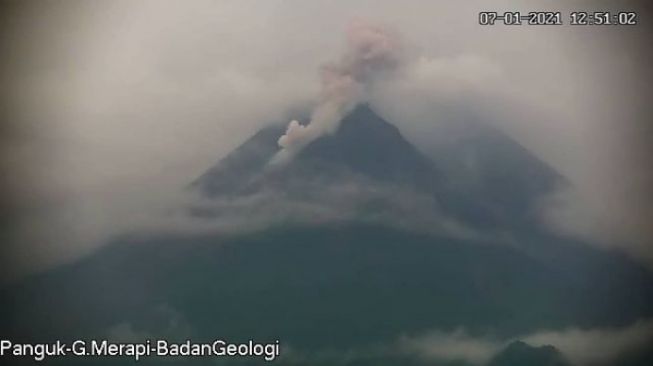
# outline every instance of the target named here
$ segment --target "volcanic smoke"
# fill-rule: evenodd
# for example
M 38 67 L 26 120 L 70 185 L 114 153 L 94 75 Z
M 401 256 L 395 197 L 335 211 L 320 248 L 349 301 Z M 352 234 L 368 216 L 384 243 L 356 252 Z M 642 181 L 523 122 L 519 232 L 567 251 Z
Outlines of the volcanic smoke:
M 339 62 L 330 63 L 321 68 L 321 89 L 318 104 L 311 114 L 311 118 L 308 124 L 302 126 L 296 119 L 290 122 L 284 135 L 279 138 L 278 143 L 281 149 L 273 158 L 271 162 L 278 163 L 287 162 L 307 145 L 321 136 L 337 131 L 341 120 L 359 103 L 365 100 L 365 90 L 373 80 L 381 75 L 396 69 L 401 64 L 402 48 L 398 35 L 385 27 L 369 24 L 359 20 L 351 23 L 347 29 L 347 40 L 345 53 Z

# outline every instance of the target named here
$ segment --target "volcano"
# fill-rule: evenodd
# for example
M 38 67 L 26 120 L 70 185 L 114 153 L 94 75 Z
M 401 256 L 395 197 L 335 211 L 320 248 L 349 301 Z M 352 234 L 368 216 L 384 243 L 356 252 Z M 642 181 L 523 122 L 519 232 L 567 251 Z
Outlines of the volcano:
M 110 337 L 124 341 L 147 338 L 210 340 L 280 340 L 285 350 L 279 365 L 431 365 L 433 361 L 396 349 L 400 337 L 463 329 L 470 334 L 489 334 L 507 341 L 541 329 L 612 327 L 625 326 L 653 314 L 649 289 L 653 287 L 653 275 L 630 259 L 548 233 L 533 217 L 533 204 L 563 179 L 552 169 L 499 131 L 482 127 L 454 142 L 433 148 L 428 156 L 411 144 L 394 125 L 380 117 L 367 105 L 361 105 L 345 117 L 335 133 L 315 139 L 286 164 L 272 165 L 269 160 L 279 151 L 277 140 L 284 132 L 283 125 L 264 128 L 190 184 L 188 189 L 209 202 L 254 202 L 248 213 L 267 210 L 279 216 L 278 202 L 299 202 L 310 209 L 298 212 L 296 220 L 269 220 L 265 226 L 226 234 L 210 232 L 129 236 L 117 239 L 80 261 L 25 280 L 2 290 L 0 324 L 4 338 L 28 340 L 33 333 L 49 339 Z M 451 235 L 445 230 L 418 230 L 395 223 L 422 219 L 434 225 L 445 217 L 478 234 L 472 237 Z M 231 214 L 222 205 L 188 209 L 189 217 L 219 220 Z M 310 216 L 315 208 L 328 207 L 338 220 L 304 221 L 301 216 Z M 507 242 L 488 244 L 482 237 L 498 231 L 509 233 Z M 519 360 L 542 356 L 539 348 L 520 347 Z M 176 359 L 175 364 L 212 363 L 209 359 Z M 274 198 L 271 209 L 250 198 L 262 196 Z M 225 364 L 260 364 L 259 360 L 224 360 Z M 472 365 L 464 360 L 438 360 L 443 365 Z M 102 363 L 102 359 L 83 359 L 83 364 Z M 496 364 L 512 357 L 504 356 L 493 360 Z M 151 358 L 139 361 L 146 364 L 158 362 Z M 66 364 L 82 361 L 61 359 Z

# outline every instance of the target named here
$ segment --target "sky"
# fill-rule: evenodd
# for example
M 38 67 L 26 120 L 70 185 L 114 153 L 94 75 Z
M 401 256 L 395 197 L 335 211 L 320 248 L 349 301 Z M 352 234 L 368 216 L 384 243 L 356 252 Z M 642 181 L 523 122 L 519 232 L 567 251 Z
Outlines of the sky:
M 12 265 L 10 276 L 36 272 L 83 257 L 118 234 L 174 203 L 181 189 L 263 126 L 287 121 L 288 112 L 317 104 L 320 93 L 320 67 L 342 57 L 347 26 L 359 20 L 397 31 L 402 41 L 406 67 L 387 81 L 377 83 L 367 98 L 382 116 L 396 124 L 409 140 L 424 150 L 445 136 L 437 121 L 463 119 L 472 114 L 497 127 L 563 174 L 572 184 L 541 203 L 542 220 L 556 232 L 583 239 L 593 245 L 622 250 L 643 263 L 653 266 L 653 188 L 653 164 L 648 143 L 651 139 L 651 58 L 647 9 L 634 2 L 621 2 L 618 9 L 639 11 L 641 24 L 635 27 L 564 26 L 548 27 L 479 26 L 478 11 L 560 10 L 565 18 L 570 10 L 606 8 L 605 2 L 487 1 L 398 1 L 122 1 L 104 2 L 81 1 L 9 3 L 2 15 L 0 75 L 3 117 L 0 158 L 3 218 L 8 228 L 0 254 Z

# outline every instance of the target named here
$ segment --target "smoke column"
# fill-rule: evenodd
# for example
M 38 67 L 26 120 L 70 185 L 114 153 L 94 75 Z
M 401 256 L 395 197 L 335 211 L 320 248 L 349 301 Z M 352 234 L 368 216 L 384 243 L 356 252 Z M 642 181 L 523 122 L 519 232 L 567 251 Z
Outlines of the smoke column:
M 363 101 L 366 88 L 372 80 L 382 74 L 396 69 L 400 64 L 402 47 L 398 36 L 393 32 L 383 27 L 358 20 L 351 23 L 347 29 L 347 46 L 344 54 L 339 62 L 327 64 L 321 69 L 321 90 L 318 104 L 312 113 L 310 121 L 307 125 L 301 125 L 296 119 L 290 122 L 284 135 L 279 138 L 278 143 L 281 149 L 272 159 L 273 163 L 287 162 L 304 147 L 324 134 L 333 133 L 337 130 L 343 117 L 359 103 Z

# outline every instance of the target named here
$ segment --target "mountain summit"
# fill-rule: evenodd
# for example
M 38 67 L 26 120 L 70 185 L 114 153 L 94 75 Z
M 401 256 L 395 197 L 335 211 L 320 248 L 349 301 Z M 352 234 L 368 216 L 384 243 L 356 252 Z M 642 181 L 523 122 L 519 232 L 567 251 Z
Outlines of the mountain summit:
M 322 136 L 308 145 L 290 161 L 276 166 L 270 166 L 270 159 L 280 150 L 277 141 L 284 131 L 280 126 L 265 127 L 198 179 L 194 184 L 204 194 L 208 196 L 237 195 L 251 193 L 264 188 L 283 190 L 287 187 L 296 188 L 299 182 L 315 182 L 319 180 L 325 185 L 349 179 L 369 180 L 381 183 L 399 185 L 422 191 L 431 191 L 438 183 L 440 175 L 433 162 L 419 151 L 403 137 L 397 128 L 380 117 L 368 105 L 360 105 L 343 119 L 338 130 L 333 134 Z

